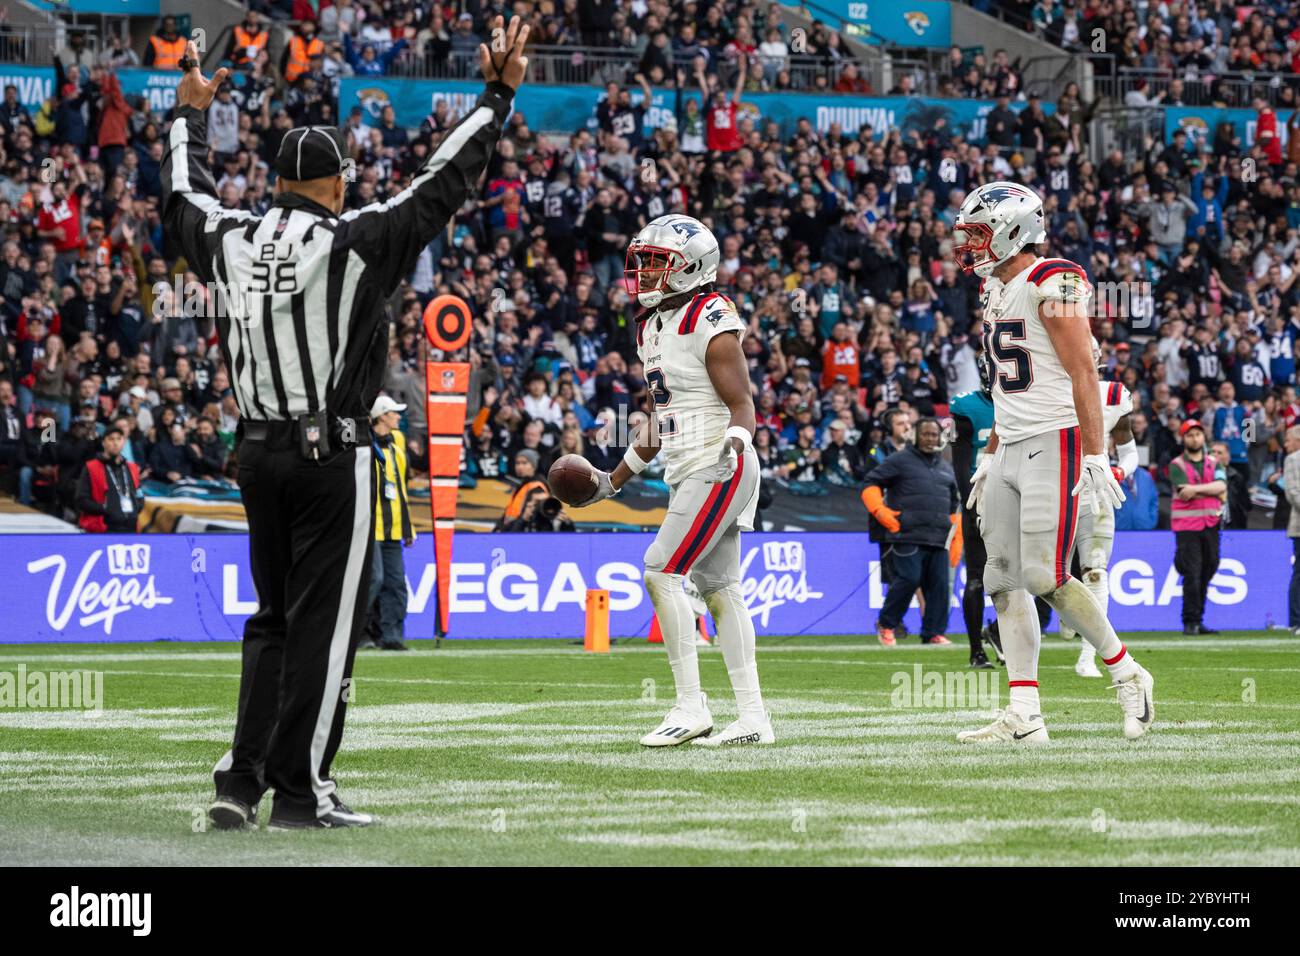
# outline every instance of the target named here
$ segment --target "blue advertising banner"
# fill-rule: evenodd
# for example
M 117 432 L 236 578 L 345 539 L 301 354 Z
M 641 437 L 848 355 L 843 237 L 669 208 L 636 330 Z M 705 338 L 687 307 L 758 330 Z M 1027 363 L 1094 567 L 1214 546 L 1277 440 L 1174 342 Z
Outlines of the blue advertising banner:
M 160 0 L 37 0 L 37 4 L 40 8 L 57 13 L 102 14 L 120 16 L 157 16 L 161 9 Z
M 181 78 L 180 71 L 160 71 L 144 69 L 123 69 L 117 71 L 123 93 L 129 99 L 142 95 L 147 98 L 149 109 L 155 112 L 170 110 L 175 104 L 175 90 Z M 37 67 L 0 63 L 0 90 L 12 83 L 16 88 L 19 102 L 30 111 L 38 109 L 44 101 L 51 97 L 55 71 L 51 66 Z
M 1171 142 L 1175 131 L 1182 129 L 1188 134 L 1188 146 L 1198 148 L 1210 145 L 1220 124 L 1226 122 L 1231 123 L 1235 134 L 1240 139 L 1243 150 L 1249 149 L 1254 142 L 1258 115 L 1257 111 L 1243 108 L 1183 107 L 1170 107 L 1165 109 L 1165 130 L 1166 142 Z M 1285 148 L 1288 138 L 1287 122 L 1293 111 L 1280 109 L 1277 113 L 1279 138 Z
M 35 112 L 47 99 L 51 98 L 54 79 L 54 69 L 50 66 L 41 67 L 27 66 L 9 63 L 0 63 L 0 92 L 12 84 L 16 89 L 19 103 L 31 112 Z
M 376 77 L 342 77 L 339 82 L 339 116 L 345 119 L 353 107 L 361 106 L 370 119 L 377 120 L 385 106 L 393 106 L 398 125 L 408 128 L 417 128 L 442 100 L 448 101 L 453 115 L 462 116 L 472 109 L 483 89 L 482 81 L 434 80 Z M 514 98 L 514 108 L 526 116 L 532 129 L 544 131 L 575 130 L 583 127 L 604 91 L 585 86 L 553 86 L 524 85 Z
M 118 70 L 118 78 L 124 95 L 130 100 L 136 96 L 145 96 L 149 111 L 156 113 L 169 111 L 175 106 L 176 90 L 182 76 L 179 70 L 160 71 L 141 69 Z
M 0 643 L 239 640 L 244 620 L 256 609 L 245 536 L 9 535 L 0 554 L 0 606 L 5 608 Z M 579 638 L 583 633 L 585 592 L 589 587 L 609 590 L 612 637 L 646 636 L 653 612 L 641 582 L 643 553 L 653 538 L 648 534 L 565 534 L 561 549 L 551 534 L 462 535 L 457 538 L 451 590 L 452 635 L 458 638 Z M 742 595 L 759 635 L 871 634 L 884 597 L 877 547 L 860 533 L 747 534 L 742 540 Z M 1207 625 L 1227 629 L 1259 629 L 1284 620 L 1292 548 L 1282 532 L 1225 532 L 1221 566 L 1210 588 Z M 1170 532 L 1119 533 L 1110 573 L 1111 617 L 1120 631 L 1180 630 L 1181 582 L 1172 565 L 1174 541 Z M 428 638 L 434 633 L 436 568 L 427 538 L 405 553 L 409 591 L 407 637 Z M 965 576 L 960 566 L 955 576 L 949 634 L 963 631 L 958 599 Z M 915 606 L 906 619 L 913 634 L 920 628 Z
M 850 34 L 870 38 L 889 46 L 907 47 L 946 48 L 952 44 L 951 3 L 935 0 L 815 0 L 807 5 L 815 18 L 820 19 L 826 14 L 848 25 Z M 831 27 L 838 27 L 839 23 L 831 22 Z
M 985 137 L 985 118 L 995 105 L 994 101 L 913 97 L 821 96 L 793 93 L 756 93 L 744 95 L 739 108 L 742 118 L 747 114 L 755 120 L 776 120 L 785 134 L 791 132 L 799 119 L 806 118 L 820 132 L 827 132 L 835 122 L 853 134 L 865 125 L 872 127 L 878 139 L 891 127 L 922 132 L 944 126 L 977 140 Z M 359 105 L 371 120 L 377 120 L 384 107 L 392 105 L 398 126 L 417 128 L 441 100 L 448 101 L 454 115 L 463 115 L 472 108 L 483 88 L 480 82 L 351 77 L 340 80 L 339 109 L 342 118 Z M 595 109 L 604 91 L 590 87 L 556 87 L 524 86 L 515 98 L 515 109 L 525 115 L 532 130 L 547 132 L 569 132 L 595 124 Z M 677 98 L 673 90 L 655 89 L 645 115 L 646 133 L 663 125 L 665 116 L 673 114 Z M 634 103 L 645 99 L 639 90 L 632 91 Z M 1043 104 L 1046 112 L 1054 110 L 1053 104 Z M 1013 109 L 1023 109 L 1024 104 L 1014 104 Z

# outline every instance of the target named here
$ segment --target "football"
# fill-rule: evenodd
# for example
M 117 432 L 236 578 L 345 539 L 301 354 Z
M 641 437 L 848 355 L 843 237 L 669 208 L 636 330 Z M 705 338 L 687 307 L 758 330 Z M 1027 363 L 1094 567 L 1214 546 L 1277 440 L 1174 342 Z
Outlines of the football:
M 548 483 L 553 495 L 569 506 L 579 505 L 591 497 L 597 486 L 598 481 L 594 467 L 582 456 L 575 454 L 570 454 L 557 459 L 552 465 L 548 474 Z

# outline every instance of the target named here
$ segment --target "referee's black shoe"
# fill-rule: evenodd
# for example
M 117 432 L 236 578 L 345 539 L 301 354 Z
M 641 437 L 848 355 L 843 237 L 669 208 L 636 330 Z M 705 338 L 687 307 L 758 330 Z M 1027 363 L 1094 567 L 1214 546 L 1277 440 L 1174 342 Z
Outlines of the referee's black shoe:
M 372 815 L 352 810 L 335 794 L 331 794 L 331 799 L 334 805 L 333 809 L 324 815 L 304 820 L 285 818 L 278 818 L 273 814 L 268 824 L 268 831 L 280 831 L 306 829 L 321 829 L 351 827 L 366 827 L 375 821 Z
M 252 829 L 256 828 L 257 807 L 232 796 L 218 796 L 209 808 L 208 815 L 213 828 L 220 830 L 235 830 L 247 828 Z

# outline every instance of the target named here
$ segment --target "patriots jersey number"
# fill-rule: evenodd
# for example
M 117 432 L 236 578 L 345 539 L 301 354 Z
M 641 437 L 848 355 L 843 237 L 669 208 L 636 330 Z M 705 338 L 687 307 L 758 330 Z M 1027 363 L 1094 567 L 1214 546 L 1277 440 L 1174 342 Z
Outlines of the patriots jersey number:
M 999 387 L 1004 393 L 1013 393 L 1028 390 L 1033 380 L 1031 357 L 1027 349 L 1010 343 L 1026 339 L 1026 328 L 1024 320 L 1000 320 L 986 335 L 986 348 L 994 357 L 997 363 L 997 379 Z M 1001 367 L 1007 364 L 1014 366 L 1014 374 L 1010 375 Z
M 671 393 L 667 386 L 663 370 L 654 368 L 646 371 L 646 379 L 650 394 L 656 407 L 665 407 L 671 402 Z

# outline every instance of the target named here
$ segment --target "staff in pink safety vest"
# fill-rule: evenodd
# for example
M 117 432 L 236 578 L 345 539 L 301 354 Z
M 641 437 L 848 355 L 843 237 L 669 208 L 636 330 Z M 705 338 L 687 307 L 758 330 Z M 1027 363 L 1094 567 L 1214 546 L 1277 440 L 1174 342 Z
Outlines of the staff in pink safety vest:
M 1205 454 L 1205 434 L 1200 421 L 1194 418 L 1183 422 L 1180 431 L 1185 451 L 1170 463 L 1169 476 L 1173 492 L 1171 507 L 1171 526 L 1176 536 L 1175 568 L 1183 577 L 1183 634 L 1218 634 L 1216 630 L 1205 627 L 1203 621 L 1209 585 L 1219 565 L 1219 530 L 1223 497 L 1226 493 L 1226 481 L 1218 475 L 1218 461 Z

